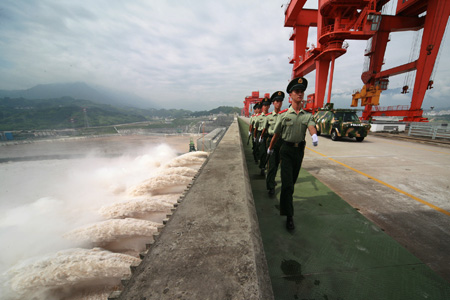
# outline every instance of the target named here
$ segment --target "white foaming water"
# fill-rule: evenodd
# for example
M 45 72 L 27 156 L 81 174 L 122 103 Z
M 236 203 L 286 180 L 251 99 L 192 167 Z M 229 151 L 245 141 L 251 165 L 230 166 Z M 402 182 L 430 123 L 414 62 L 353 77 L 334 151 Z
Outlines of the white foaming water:
M 207 157 L 209 153 L 201 151 L 196 151 L 198 152 L 190 152 L 182 155 L 173 159 L 167 164 L 166 163 L 165 167 L 190 167 L 197 168 L 201 166 Z
M 187 167 L 171 167 L 173 168 L 163 169 L 162 169 L 158 171 L 158 175 L 176 175 L 192 177 L 196 175 L 197 171 L 198 170 Z
M 84 159 L 36 161 L 0 164 L 0 177 L 5 188 L 0 197 L 0 279 L 2 283 L 0 293 L 2 299 L 100 299 L 111 292 L 114 285 L 118 284 L 122 276 L 129 272 L 129 265 L 137 259 L 124 253 L 136 256 L 152 238 L 158 224 L 152 214 L 168 212 L 207 157 L 207 153 L 191 153 L 179 156 L 168 146 L 161 145 L 144 151 L 142 155 L 111 158 L 88 157 Z M 72 249 L 70 248 L 98 246 L 121 254 L 98 249 Z M 131 197 L 129 191 L 139 189 L 139 197 Z
M 19 264 L 8 270 L 7 275 L 6 287 L 4 296 L 8 299 L 59 299 L 63 295 L 69 295 L 83 290 L 87 290 L 91 289 L 97 285 L 114 287 L 120 284 L 120 280 L 123 275 L 130 274 L 130 265 L 133 263 L 139 263 L 139 259 L 129 255 L 111 252 L 97 248 L 92 249 L 70 249 L 58 252 L 33 260 Z
M 150 221 L 131 218 L 125 219 L 112 219 L 99 222 L 75 229 L 65 234 L 64 237 L 74 240 L 81 241 L 83 244 L 87 242 L 95 246 L 99 246 L 104 247 L 105 244 L 122 239 L 138 236 L 150 237 L 157 231 L 158 223 Z
M 167 193 L 181 193 L 192 180 L 193 175 L 189 176 L 183 175 L 189 173 L 185 171 L 188 167 L 196 171 L 203 163 L 207 157 L 208 153 L 206 152 L 189 152 L 173 159 L 163 166 L 168 169 L 166 170 L 174 169 L 174 171 L 160 171 L 160 175 L 151 178 L 133 187 L 129 191 L 130 195 L 135 196 L 139 196 L 148 194 L 157 195 Z
M 188 183 L 192 181 L 192 178 L 190 177 L 178 175 L 160 175 L 147 180 L 140 184 L 136 186 L 131 188 L 129 193 L 133 196 L 139 196 L 146 195 L 150 194 L 155 195 L 166 193 L 179 193 L 183 191 Z
M 131 218 L 125 219 L 113 219 L 95 223 L 73 230 L 65 234 L 64 237 L 78 242 L 86 247 L 101 247 L 106 250 L 138 256 L 140 252 L 144 251 L 146 243 L 153 241 L 153 235 L 162 224 L 150 221 Z
M 115 203 L 111 205 L 101 207 L 99 211 L 100 215 L 107 219 L 118 218 L 125 218 L 129 217 L 143 219 L 148 219 L 152 220 L 151 215 L 158 212 L 169 213 L 171 208 L 173 208 L 173 204 L 177 202 L 181 194 L 169 194 L 167 195 L 162 195 L 141 199 L 135 199 L 122 202 Z

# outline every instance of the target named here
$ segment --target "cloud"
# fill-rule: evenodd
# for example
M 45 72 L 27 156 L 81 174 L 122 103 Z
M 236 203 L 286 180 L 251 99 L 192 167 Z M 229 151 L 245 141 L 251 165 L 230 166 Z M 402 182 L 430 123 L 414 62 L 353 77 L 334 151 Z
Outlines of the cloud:
M 37 1 L 5 0 L 0 5 L 0 89 L 26 89 L 38 84 L 83 81 L 89 84 L 98 85 L 131 92 L 149 100 L 161 102 L 163 107 L 196 110 L 210 109 L 222 105 L 241 106 L 245 97 L 255 91 L 262 93 L 284 90 L 290 78 L 292 70 L 288 57 L 292 56 L 293 44 L 289 39 L 291 28 L 284 28 L 284 7 L 286 0 L 250 0 L 246 1 L 234 0 L 226 1 L 186 0 L 136 1 L 100 0 L 92 2 L 44 0 Z M 365 42 L 349 40 L 348 52 L 336 61 L 333 89 L 333 93 L 344 91 L 348 94 L 363 86 L 360 78 L 363 66 Z M 395 62 L 403 55 L 391 41 L 394 49 L 387 60 Z M 316 29 L 311 27 L 308 42 L 316 44 Z M 307 75 L 311 88 L 315 83 L 315 72 Z M 314 6 L 314 1 L 307 1 L 307 7 Z M 441 59 L 448 66 L 450 62 L 446 57 Z M 394 78 L 391 85 L 400 86 Z M 444 85 L 449 85 L 446 79 Z

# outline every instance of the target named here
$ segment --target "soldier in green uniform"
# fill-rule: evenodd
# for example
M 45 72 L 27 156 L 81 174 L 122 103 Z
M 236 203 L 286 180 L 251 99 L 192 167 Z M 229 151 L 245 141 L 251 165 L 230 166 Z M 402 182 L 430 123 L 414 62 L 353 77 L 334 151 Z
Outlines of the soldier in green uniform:
M 280 207 L 280 215 L 286 216 L 286 226 L 288 230 L 293 230 L 295 227 L 293 219 L 294 212 L 293 203 L 293 198 L 294 186 L 297 180 L 301 167 L 304 154 L 306 129 L 308 129 L 312 137 L 313 146 L 318 146 L 318 139 L 314 121 L 311 114 L 303 110 L 303 103 L 304 93 L 307 87 L 307 79 L 299 77 L 292 80 L 288 85 L 286 90 L 292 100 L 292 106 L 283 114 L 278 117 L 274 130 L 274 134 L 267 152 L 269 155 L 273 154 L 275 144 L 280 137 L 284 140 L 280 149 L 281 167 L 281 182 Z
M 267 115 L 271 103 L 269 98 L 264 98 L 261 103 L 262 107 L 262 113 L 257 117 L 256 124 L 256 138 L 258 142 L 259 163 L 260 173 L 263 177 L 265 174 L 265 167 L 267 151 L 266 142 L 267 137 L 267 133 L 263 132 L 265 120 L 267 119 Z
M 269 148 L 272 137 L 273 137 L 275 125 L 281 109 L 285 95 L 283 91 L 274 92 L 269 100 L 273 103 L 274 109 L 271 113 L 268 113 L 263 126 L 263 135 L 267 133 L 266 148 Z M 282 139 L 278 139 L 273 148 L 274 152 L 269 157 L 267 163 L 267 168 L 268 170 L 266 178 L 266 187 L 268 191 L 269 195 L 274 195 L 275 191 L 275 187 L 276 183 L 275 180 L 278 168 L 280 161 L 280 157 L 279 152 L 282 143 Z
M 261 111 L 261 107 L 260 102 L 259 102 L 255 104 L 253 108 L 254 110 L 254 114 L 251 116 L 249 124 L 249 136 L 252 136 L 252 152 L 254 157 L 255 163 L 258 163 L 258 160 L 256 155 L 257 153 L 257 144 L 254 139 L 253 136 L 257 116 L 259 115 Z

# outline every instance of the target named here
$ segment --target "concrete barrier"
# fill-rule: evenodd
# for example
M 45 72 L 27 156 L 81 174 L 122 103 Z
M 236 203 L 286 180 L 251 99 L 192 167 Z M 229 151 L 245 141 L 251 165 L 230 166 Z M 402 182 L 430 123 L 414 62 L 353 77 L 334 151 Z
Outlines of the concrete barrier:
M 160 233 L 155 236 L 155 241 L 144 256 L 140 265 L 131 267 L 134 275 L 123 281 L 126 285 L 121 293 L 117 293 L 108 299 L 246 299 L 274 299 L 260 233 L 237 121 L 235 120 L 228 129 L 218 146 L 198 173 L 195 180 Z
M 214 151 L 226 131 L 225 127 L 221 128 L 217 128 L 213 130 L 213 131 L 202 137 L 198 139 L 197 140 L 197 150 L 210 152 Z

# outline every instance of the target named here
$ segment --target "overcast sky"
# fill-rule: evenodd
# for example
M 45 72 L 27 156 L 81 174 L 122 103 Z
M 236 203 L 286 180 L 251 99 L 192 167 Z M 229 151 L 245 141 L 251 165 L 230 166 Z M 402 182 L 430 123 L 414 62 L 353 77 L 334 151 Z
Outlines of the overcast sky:
M 38 84 L 80 82 L 130 92 L 155 102 L 166 108 L 182 108 L 195 111 L 211 109 L 222 105 L 243 107 L 243 99 L 254 91 L 260 91 L 261 94 L 284 90 L 291 77 L 292 67 L 288 58 L 293 54 L 293 42 L 288 39 L 292 29 L 284 27 L 284 10 L 288 0 L 233 0 L 221 1 L 199 0 L 90 0 L 1 0 L 0 5 L 0 89 L 28 89 Z M 361 75 L 364 59 L 365 41 L 349 41 L 348 53 L 336 60 L 332 97 L 342 108 L 350 105 L 352 91 L 362 87 Z M 450 57 L 442 55 L 434 78 L 435 88 L 428 92 L 423 105 L 424 110 L 430 106 L 450 107 L 448 97 L 450 90 Z M 385 69 L 408 61 L 414 33 L 393 34 L 387 50 Z M 381 97 L 381 106 L 410 104 L 410 94 L 404 95 L 398 93 L 389 97 L 387 93 Z M 390 89 L 400 88 L 405 83 L 405 75 L 390 78 Z M 306 76 L 310 83 L 307 94 L 314 92 L 315 71 Z M 449 39 L 445 39 L 442 51 L 448 55 L 450 48 Z M 309 43 L 316 43 L 315 29 L 310 29 Z M 310 0 L 306 3 L 309 8 L 317 7 L 317 0 Z

